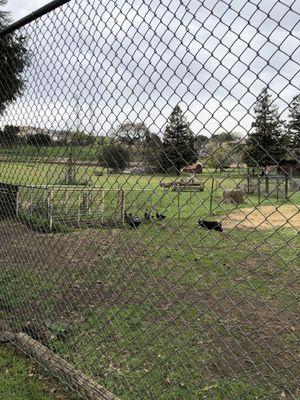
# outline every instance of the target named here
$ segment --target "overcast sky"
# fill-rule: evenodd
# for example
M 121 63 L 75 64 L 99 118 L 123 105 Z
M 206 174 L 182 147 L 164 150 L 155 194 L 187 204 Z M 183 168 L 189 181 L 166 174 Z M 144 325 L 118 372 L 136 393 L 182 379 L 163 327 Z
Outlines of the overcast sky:
M 27 86 L 24 96 L 8 109 L 3 122 L 44 127 L 55 129 L 77 128 L 104 135 L 114 126 L 127 120 L 142 121 L 154 131 L 161 132 L 174 106 L 179 102 L 195 133 L 208 135 L 225 130 L 235 130 L 244 135 L 250 130 L 253 117 L 253 106 L 260 91 L 267 85 L 281 111 L 286 110 L 293 96 L 299 93 L 300 69 L 300 1 L 244 0 L 124 0 L 74 0 L 59 9 L 28 25 L 20 31 L 28 37 L 28 45 L 32 55 L 32 62 L 25 74 Z M 12 11 L 15 20 L 41 6 L 46 2 L 11 0 L 6 7 Z
M 46 4 L 50 2 L 50 0 L 8 0 L 8 2 L 6 6 L 5 5 L 5 10 L 9 11 L 11 14 L 11 18 L 14 22 L 15 21 L 27 15 Z

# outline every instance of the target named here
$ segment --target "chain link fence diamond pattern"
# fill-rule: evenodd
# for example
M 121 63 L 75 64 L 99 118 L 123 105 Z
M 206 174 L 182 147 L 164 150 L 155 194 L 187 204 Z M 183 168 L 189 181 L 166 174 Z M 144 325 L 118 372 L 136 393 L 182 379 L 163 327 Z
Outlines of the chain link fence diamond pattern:
M 297 399 L 299 370 L 297 342 L 299 331 L 297 304 L 299 291 L 300 117 L 300 5 L 298 1 L 195 0 L 73 1 L 54 2 L 13 26 L 0 14 L 0 173 L 0 227 L 1 248 L 0 309 L 5 331 L 10 331 L 9 339 L 67 385 L 74 394 L 87 399 L 212 399 Z

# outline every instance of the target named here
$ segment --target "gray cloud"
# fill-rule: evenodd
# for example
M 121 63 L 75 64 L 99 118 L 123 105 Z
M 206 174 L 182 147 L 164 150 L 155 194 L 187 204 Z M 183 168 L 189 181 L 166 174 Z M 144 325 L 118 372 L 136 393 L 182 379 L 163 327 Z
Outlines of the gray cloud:
M 299 90 L 300 30 L 299 17 L 300 7 L 291 2 L 273 4 L 269 1 L 223 0 L 216 1 L 176 0 L 162 3 L 158 0 L 137 0 L 133 2 L 107 0 L 95 3 L 84 0 L 80 2 L 73 1 L 21 30 L 29 36 L 28 45 L 33 55 L 33 61 L 25 75 L 28 82 L 24 96 L 6 112 L 5 120 L 23 125 L 42 125 L 51 128 L 59 128 L 79 124 L 81 128 L 102 133 L 109 131 L 112 125 L 127 119 L 140 119 L 157 131 L 162 129 L 173 107 L 180 102 L 196 133 L 210 134 L 218 131 L 235 129 L 244 134 L 250 129 L 252 118 L 252 107 L 260 90 L 268 84 L 282 110 L 286 109 L 290 100 Z
M 9 0 L 5 7 L 4 8 L 5 10 L 10 12 L 12 21 L 15 21 L 25 16 L 49 2 L 49 0 L 25 0 L 27 1 L 21 0 Z

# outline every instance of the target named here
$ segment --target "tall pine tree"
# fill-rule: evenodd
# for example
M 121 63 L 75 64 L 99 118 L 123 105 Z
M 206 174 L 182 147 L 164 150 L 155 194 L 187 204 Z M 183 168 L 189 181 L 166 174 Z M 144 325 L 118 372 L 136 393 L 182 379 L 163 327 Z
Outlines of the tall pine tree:
M 25 81 L 22 75 L 25 68 L 29 63 L 29 53 L 26 47 L 26 37 L 13 33 L 4 36 L 0 42 L 0 115 L 4 112 L 5 108 L 11 103 L 16 100 L 18 96 L 22 94 L 25 86 Z M 8 13 L 0 9 L 0 30 L 7 26 L 10 22 Z M 0 8 L 4 6 L 7 2 L 7 0 L 0 0 Z
M 298 148 L 299 150 L 300 146 L 300 94 L 293 98 L 291 104 L 289 108 L 289 117 L 287 125 L 287 134 L 290 139 L 290 147 L 293 149 Z
M 243 158 L 249 166 L 258 166 L 264 168 L 268 166 L 275 165 L 286 155 L 286 137 L 283 131 L 283 124 L 279 117 L 277 106 L 274 105 L 267 88 L 264 88 L 258 98 L 254 110 L 256 117 L 252 125 L 254 131 L 249 134 L 245 145 Z
M 169 118 L 167 127 L 166 128 L 164 134 L 162 149 L 162 158 L 161 163 L 162 167 L 165 172 L 172 171 L 179 175 L 182 167 L 189 165 L 197 161 L 197 151 L 195 147 L 195 138 L 183 113 L 179 105 L 177 105 L 172 112 Z

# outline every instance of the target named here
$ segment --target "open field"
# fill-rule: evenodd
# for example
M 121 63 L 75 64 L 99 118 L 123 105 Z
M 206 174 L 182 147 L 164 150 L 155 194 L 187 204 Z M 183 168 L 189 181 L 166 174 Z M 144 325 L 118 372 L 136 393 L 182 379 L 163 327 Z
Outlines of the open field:
M 0 229 L 5 232 L 6 240 L 2 247 L 1 268 L 3 272 L 0 283 L 2 316 L 16 329 L 23 328 L 29 322 L 38 331 L 47 328 L 52 334 L 50 339 L 41 337 L 49 346 L 123 399 L 142 399 L 145 392 L 152 398 L 259 399 L 277 399 L 283 391 L 287 398 L 297 393 L 296 337 L 297 333 L 296 301 L 299 243 L 293 230 L 286 229 L 279 231 L 256 231 L 244 229 L 231 229 L 229 234 L 211 233 L 183 224 L 156 222 L 142 225 L 139 230 L 123 229 L 98 229 L 80 230 L 64 235 L 38 234 L 17 223 L 2 221 Z
M 93 189 L 91 211 L 86 219 L 91 222 L 96 223 L 103 214 L 105 218 L 116 219 L 120 218 L 120 206 L 118 202 L 118 190 L 123 189 L 124 193 L 125 209 L 133 214 L 143 216 L 145 211 L 159 211 L 167 214 L 169 218 L 189 221 L 194 224 L 200 218 L 205 218 L 211 215 L 224 215 L 236 209 L 236 206 L 221 203 L 223 189 L 232 189 L 240 185 L 245 185 L 246 181 L 242 173 L 234 170 L 227 170 L 221 175 L 208 170 L 197 178 L 204 182 L 204 192 L 182 193 L 178 194 L 170 189 L 161 188 L 159 183 L 172 181 L 176 178 L 159 175 L 143 175 L 107 174 L 101 167 L 92 167 L 82 166 L 77 168 L 76 176 L 79 182 L 86 182 L 90 184 L 84 190 Z M 0 181 L 20 185 L 58 185 L 62 184 L 66 175 L 67 166 L 57 164 L 54 165 L 34 162 L 1 162 L 0 167 Z M 77 190 L 77 195 L 73 194 L 69 195 L 62 189 L 60 193 L 54 194 L 53 205 L 53 212 L 56 216 L 63 216 L 63 221 L 67 221 L 66 209 L 70 220 L 74 219 L 82 201 L 82 193 Z M 289 193 L 288 202 L 282 192 L 278 198 L 274 194 L 268 200 L 262 196 L 248 195 L 244 202 L 240 204 L 237 208 L 252 208 L 258 206 L 277 206 L 283 204 L 300 204 L 300 192 Z M 20 193 L 20 199 L 28 202 L 31 194 L 39 200 L 42 197 L 46 198 L 47 194 L 40 190 L 31 191 L 22 189 Z M 100 189 L 106 190 L 103 195 L 105 206 L 101 206 L 101 196 Z M 212 179 L 214 179 L 214 186 L 212 187 Z M 98 187 L 100 192 L 95 192 Z M 213 188 L 213 196 L 210 195 Z
M 296 339 L 298 332 L 296 311 L 299 286 L 299 213 L 300 195 L 297 191 L 288 199 L 278 198 L 264 199 L 250 194 L 239 207 L 220 203 L 223 189 L 231 189 L 246 182 L 242 175 L 230 169 L 219 175 L 208 171 L 198 177 L 204 183 L 204 192 L 178 193 L 160 187 L 160 183 L 175 180 L 167 176 L 109 175 L 99 167 L 77 167 L 79 179 L 87 177 L 92 188 L 106 190 L 105 215 L 120 219 L 119 203 L 115 194 L 124 189 L 126 210 L 142 217 L 146 210 L 163 212 L 168 217 L 163 221 L 143 221 L 138 230 L 131 229 L 124 223 L 106 229 L 97 224 L 97 196 L 86 229 L 73 228 L 67 233 L 41 233 L 39 223 L 31 230 L 34 219 L 29 218 L 26 226 L 17 221 L 0 221 L 0 230 L 4 233 L 1 248 L 0 308 L 2 317 L 17 331 L 31 329 L 35 337 L 124 400 L 149 398 L 174 399 L 227 399 L 239 400 L 293 398 L 299 395 L 296 378 L 298 373 Z M 66 172 L 65 166 L 30 162 L 1 162 L 0 181 L 25 185 L 52 185 L 60 183 Z M 209 217 L 222 221 L 226 232 L 206 232 L 197 226 L 197 219 Z M 71 192 L 63 207 L 80 207 L 75 194 Z M 55 198 L 52 204 L 57 216 L 63 212 Z M 28 201 L 31 193 L 22 188 L 20 194 Z M 214 178 L 214 196 L 210 196 Z
M 66 158 L 71 151 L 74 158 L 78 160 L 89 161 L 93 161 L 98 159 L 99 150 L 102 148 L 98 145 L 86 146 L 74 146 L 74 147 L 59 145 L 61 146 L 44 146 L 22 145 L 12 145 L 14 146 L 2 147 L 1 145 L 0 152 L 0 157 L 5 158 L 10 158 L 14 160 L 21 158 L 21 159 L 48 158 L 54 159 L 55 158 Z

